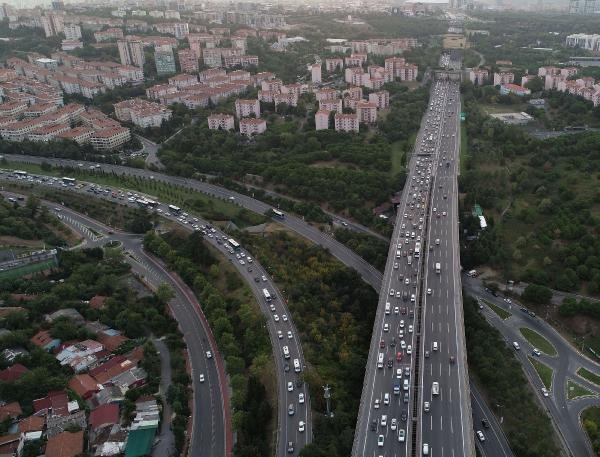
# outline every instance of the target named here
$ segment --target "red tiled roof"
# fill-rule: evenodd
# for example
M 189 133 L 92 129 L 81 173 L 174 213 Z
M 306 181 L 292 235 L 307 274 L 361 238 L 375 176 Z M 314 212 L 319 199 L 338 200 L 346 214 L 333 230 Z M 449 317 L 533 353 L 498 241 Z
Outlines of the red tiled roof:
M 14 381 L 20 378 L 29 371 L 26 367 L 21 364 L 17 363 L 5 369 L 0 371 L 0 381 Z
M 18 431 L 21 433 L 25 433 L 33 431 L 40 431 L 44 429 L 45 423 L 45 417 L 35 416 L 30 416 L 18 422 Z
M 90 426 L 94 429 L 100 428 L 104 426 L 118 423 L 119 419 L 119 408 L 118 404 L 114 403 L 110 403 L 108 404 L 102 405 L 92 410 L 89 416 L 89 422 Z
M 43 347 L 49 343 L 54 339 L 50 334 L 51 333 L 47 330 L 42 330 L 32 337 L 30 340 L 33 344 L 39 347 Z
M 69 415 L 68 408 L 68 398 L 65 391 L 50 391 L 45 398 L 33 400 L 33 406 L 35 413 L 47 414 L 47 410 L 51 409 L 52 415 L 61 417 Z
M 63 432 L 48 439 L 46 448 L 45 457 L 75 457 L 83 452 L 84 442 L 84 432 L 82 431 L 73 433 L 69 432 Z
M 92 394 L 100 390 L 97 385 L 96 381 L 88 374 L 81 374 L 73 377 L 69 382 L 69 387 L 74 391 L 81 397 L 85 399 L 89 398 Z
M 13 418 L 17 417 L 22 414 L 22 410 L 18 402 L 14 402 L 1 406 L 0 407 L 0 421 L 4 421 L 8 418 Z

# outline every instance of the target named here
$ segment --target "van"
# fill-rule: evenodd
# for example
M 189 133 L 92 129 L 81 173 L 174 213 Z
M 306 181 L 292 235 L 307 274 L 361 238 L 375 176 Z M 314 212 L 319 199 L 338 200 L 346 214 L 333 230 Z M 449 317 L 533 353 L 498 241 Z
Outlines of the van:
M 432 345 L 432 350 L 434 351 L 438 351 L 438 342 L 436 341 L 434 341 Z
M 297 358 L 293 360 L 294 370 L 297 373 L 299 373 L 301 370 L 300 364 L 298 359 Z
M 401 250 L 397 249 L 399 250 L 396 250 L 396 258 L 400 258 L 401 256 Z
M 512 343 L 515 350 L 520 350 L 520 344 L 519 346 L 518 341 L 517 343 L 516 341 Z
M 386 302 L 385 307 L 385 314 L 388 315 L 390 314 L 390 310 L 391 306 L 389 302 Z
M 436 396 L 439 395 L 439 383 L 437 382 L 433 382 L 432 385 L 432 395 Z
M 441 272 L 441 263 L 437 262 L 436 264 L 435 262 L 435 270 L 437 274 L 440 274 Z
M 285 359 L 289 359 L 290 357 L 289 347 L 287 346 L 283 346 L 282 350 Z
M 378 356 L 377 368 L 380 369 L 384 368 L 383 367 L 384 361 L 384 355 L 383 353 L 379 353 Z

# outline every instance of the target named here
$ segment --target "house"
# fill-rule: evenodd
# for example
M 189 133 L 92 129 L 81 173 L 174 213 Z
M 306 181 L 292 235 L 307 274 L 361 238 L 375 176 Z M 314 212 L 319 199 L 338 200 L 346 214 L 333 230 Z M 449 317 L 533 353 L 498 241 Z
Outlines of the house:
M 37 431 L 41 431 L 44 429 L 46 421 L 44 416 L 33 416 L 35 415 L 22 419 L 18 424 L 18 431 L 21 433 L 25 433 Z
M 96 354 L 104 350 L 102 344 L 97 341 L 91 340 L 86 340 L 68 346 L 58 353 L 56 357 L 62 366 L 69 365 L 74 371 L 79 372 L 86 370 L 90 365 L 94 364 L 97 360 Z
M 108 426 L 112 426 L 119 423 L 120 412 L 119 411 L 119 405 L 115 403 L 101 405 L 91 411 L 89 418 L 89 424 L 92 430 L 96 431 L 100 429 Z
M 125 399 L 124 395 L 120 388 L 115 386 L 105 386 L 104 388 L 94 395 L 91 399 L 91 405 L 97 406 L 107 404 L 118 404 L 122 403 Z
M 116 424 L 111 427 L 108 426 L 98 429 L 96 434 L 91 440 L 91 447 L 94 452 L 95 450 L 94 456 L 108 457 L 111 456 L 122 456 L 124 451 L 128 435 L 128 431 L 121 428 L 120 425 Z
M 89 306 L 94 309 L 98 310 L 103 308 L 105 302 L 108 297 L 99 295 L 96 295 L 90 299 L 89 302 Z
M 131 426 L 129 435 L 127 440 L 125 452 L 125 457 L 139 457 L 147 455 L 151 450 L 154 438 L 159 422 L 159 409 L 155 399 L 151 397 L 141 397 L 136 403 L 136 414 Z
M 33 404 L 34 414 L 38 416 L 65 416 L 69 415 L 68 402 L 68 398 L 65 391 L 50 391 L 45 398 L 33 400 Z
M 16 455 L 17 450 L 19 446 L 21 436 L 20 432 L 6 435 L 0 437 L 0 456 L 11 456 Z
M 16 420 L 19 416 L 23 414 L 22 410 L 18 402 L 11 402 L 0 407 L 0 423 L 8 419 Z
M 60 309 L 53 313 L 49 314 L 45 316 L 45 320 L 50 323 L 60 318 L 66 318 L 70 320 L 76 324 L 83 324 L 85 321 L 84 317 L 74 308 L 66 308 L 64 309 Z
M 60 339 L 53 338 L 48 330 L 41 330 L 35 335 L 30 339 L 31 343 L 38 347 L 39 347 L 49 352 L 53 351 L 59 347 L 61 342 Z
M 45 457 L 75 457 L 83 453 L 84 447 L 84 431 L 79 431 L 77 432 L 63 432 L 55 436 L 48 439 L 46 448 Z
M 69 382 L 69 387 L 78 395 L 83 399 L 86 400 L 92 396 L 92 395 L 100 390 L 100 388 L 94 378 L 93 378 L 88 374 L 78 374 L 72 378 Z
M 0 371 L 0 381 L 15 381 L 21 378 L 25 373 L 30 372 L 27 368 L 21 364 L 17 363 L 5 369 Z
M 82 410 L 66 416 L 49 416 L 46 421 L 47 427 L 47 431 L 46 433 L 49 438 L 60 434 L 66 430 L 76 426 L 81 429 L 85 429 L 87 425 L 86 416 L 86 412 Z
M 104 347 L 108 351 L 113 352 L 117 350 L 125 341 L 128 341 L 128 339 L 118 331 L 110 328 L 97 333 L 97 339 Z
M 9 363 L 13 363 L 18 357 L 27 357 L 29 354 L 29 352 L 23 348 L 19 347 L 14 347 L 16 348 L 9 348 L 2 351 L 2 355 L 5 360 Z

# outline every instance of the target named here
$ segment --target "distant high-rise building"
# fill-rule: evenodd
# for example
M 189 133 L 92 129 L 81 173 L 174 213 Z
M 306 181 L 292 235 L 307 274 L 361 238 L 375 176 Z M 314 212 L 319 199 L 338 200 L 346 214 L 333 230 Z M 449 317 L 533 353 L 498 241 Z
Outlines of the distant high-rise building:
M 155 49 L 155 62 L 157 73 L 159 76 L 168 74 L 172 74 L 176 72 L 175 60 L 172 47 L 170 46 L 162 46 Z
M 120 59 L 122 65 L 133 65 L 139 67 L 143 67 L 145 61 L 143 48 L 143 44 L 141 40 L 133 39 L 126 39 L 122 40 L 118 40 L 117 43 L 119 51 Z
M 576 14 L 589 15 L 593 14 L 600 13 L 600 1 L 596 0 L 569 0 L 569 14 Z
M 44 29 L 46 37 L 54 36 L 60 33 L 64 32 L 64 12 L 50 12 L 45 15 L 41 17 L 42 26 Z
M 310 69 L 311 75 L 311 81 L 316 84 L 320 84 L 322 82 L 322 78 L 321 63 L 316 63 L 308 66 L 309 71 Z
M 64 10 L 64 2 L 61 0 L 53 0 L 51 3 L 52 9 L 55 10 Z
M 64 32 L 66 41 L 67 40 L 78 40 L 82 38 L 82 34 L 80 25 L 74 24 L 69 24 L 64 27 Z

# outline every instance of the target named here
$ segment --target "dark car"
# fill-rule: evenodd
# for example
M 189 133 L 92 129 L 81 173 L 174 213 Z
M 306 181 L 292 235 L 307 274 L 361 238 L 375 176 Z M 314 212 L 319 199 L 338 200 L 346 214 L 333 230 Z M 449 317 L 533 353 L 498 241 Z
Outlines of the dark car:
M 390 368 L 394 367 L 393 366 L 393 361 L 392 359 L 388 359 L 387 363 L 387 367 Z
M 371 423 L 371 431 L 376 431 L 377 429 L 377 420 L 373 420 Z
M 484 428 L 490 428 L 490 425 L 488 420 L 486 419 L 482 419 L 481 422 Z
M 406 411 L 402 411 L 401 415 L 401 419 L 404 423 L 405 422 L 407 421 L 407 413 Z
M 255 277 L 254 280 L 256 283 L 260 282 L 260 278 L 259 277 Z
M 290 365 L 286 363 L 284 366 L 284 370 L 285 372 L 289 372 L 290 370 Z
M 288 442 L 287 448 L 287 452 L 289 453 L 293 453 L 294 451 L 294 443 L 290 441 L 291 442 Z

